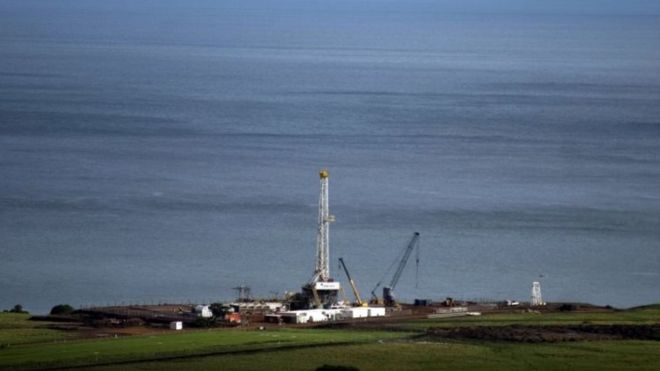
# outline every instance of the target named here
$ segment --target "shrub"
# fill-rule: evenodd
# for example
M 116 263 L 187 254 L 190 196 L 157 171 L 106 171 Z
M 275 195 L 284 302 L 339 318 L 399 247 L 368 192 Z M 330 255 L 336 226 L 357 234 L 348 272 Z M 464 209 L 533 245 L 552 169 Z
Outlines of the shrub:
M 562 304 L 559 308 L 559 310 L 563 312 L 570 311 L 574 311 L 577 309 L 577 305 L 568 303 L 564 303 L 566 304 Z
M 53 307 L 50 312 L 51 315 L 66 315 L 70 314 L 74 311 L 73 307 L 67 304 L 60 304 Z
M 28 312 L 24 310 L 23 306 L 21 304 L 17 304 L 10 310 L 8 311 L 11 313 L 21 313 L 28 314 Z
M 214 326 L 215 322 L 213 318 L 206 318 L 198 317 L 196 320 L 191 323 L 190 324 L 191 327 L 204 328 L 208 328 Z

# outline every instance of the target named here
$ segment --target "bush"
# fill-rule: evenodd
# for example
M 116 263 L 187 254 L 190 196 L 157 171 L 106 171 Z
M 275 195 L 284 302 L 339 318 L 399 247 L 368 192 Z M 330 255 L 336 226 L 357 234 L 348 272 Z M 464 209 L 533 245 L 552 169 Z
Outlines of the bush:
M 198 317 L 196 320 L 189 324 L 192 327 L 202 328 L 206 328 L 213 327 L 215 324 L 215 320 L 212 318 L 206 318 Z
M 50 312 L 51 315 L 66 315 L 70 314 L 74 311 L 73 307 L 67 304 L 60 304 L 53 307 Z
M 8 311 L 11 313 L 20 313 L 27 314 L 30 312 L 25 311 L 22 305 L 21 304 L 17 304 L 10 310 Z
M 579 308 L 574 304 L 564 303 L 566 304 L 562 304 L 559 308 L 560 311 L 565 312 L 570 311 L 574 311 Z

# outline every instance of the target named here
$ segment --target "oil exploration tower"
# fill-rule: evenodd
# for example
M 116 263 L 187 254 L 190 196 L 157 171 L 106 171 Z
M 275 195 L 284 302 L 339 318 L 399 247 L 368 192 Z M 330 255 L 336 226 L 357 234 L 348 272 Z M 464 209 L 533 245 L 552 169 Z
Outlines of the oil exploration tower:
M 329 225 L 335 220 L 334 216 L 329 214 L 329 171 L 326 169 L 320 171 L 320 194 L 319 199 L 318 222 L 315 269 L 314 274 L 310 282 L 303 287 L 303 295 L 306 300 L 308 308 L 328 308 L 337 303 L 337 299 L 340 288 L 339 282 L 335 282 L 330 276 L 329 239 Z
M 534 306 L 543 306 L 546 304 L 545 303 L 542 298 L 541 290 L 541 286 L 540 282 L 536 281 L 535 280 L 532 284 L 532 292 L 531 305 Z

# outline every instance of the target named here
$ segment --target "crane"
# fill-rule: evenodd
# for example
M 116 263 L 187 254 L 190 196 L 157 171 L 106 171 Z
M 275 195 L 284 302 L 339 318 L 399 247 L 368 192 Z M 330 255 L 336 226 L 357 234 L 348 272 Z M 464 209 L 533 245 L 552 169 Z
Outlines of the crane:
M 345 273 L 350 284 L 358 306 L 367 306 L 367 303 L 362 301 L 356 285 L 349 272 L 342 257 L 341 258 L 340 256 L 339 261 Z
M 394 290 L 413 250 L 418 244 L 420 234 L 416 231 L 403 253 L 396 270 L 389 284 L 389 285 L 383 287 L 383 301 L 386 306 L 396 306 L 396 301 L 394 295 Z M 376 285 L 371 292 L 372 297 L 375 302 L 379 302 L 378 298 L 375 292 L 377 288 L 381 285 L 383 280 L 384 276 Z M 395 260 L 386 273 L 387 274 L 397 261 Z

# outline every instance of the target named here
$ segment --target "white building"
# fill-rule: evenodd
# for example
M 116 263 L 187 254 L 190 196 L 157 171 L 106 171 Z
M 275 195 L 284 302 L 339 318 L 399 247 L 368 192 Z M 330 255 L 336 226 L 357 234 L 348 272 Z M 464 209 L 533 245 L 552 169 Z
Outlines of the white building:
M 240 312 L 249 310 L 254 311 L 269 311 L 273 312 L 283 310 L 285 305 L 281 302 L 242 302 L 240 303 L 231 303 L 230 305 L 237 308 Z
M 280 313 L 282 320 L 287 323 L 300 323 L 321 322 L 348 319 L 375 317 L 382 317 L 386 315 L 386 309 L 383 307 L 355 307 L 353 308 L 319 309 L 300 310 L 283 312 Z
M 341 318 L 341 313 L 342 309 L 311 309 L 307 310 L 303 310 L 289 311 L 280 313 L 281 316 L 284 322 L 291 323 L 299 323 L 322 322 L 327 321 L 336 320 Z
M 350 308 L 342 309 L 341 313 L 341 317 L 344 319 L 365 318 L 372 317 L 380 317 L 385 316 L 387 310 L 383 307 L 356 307 Z

